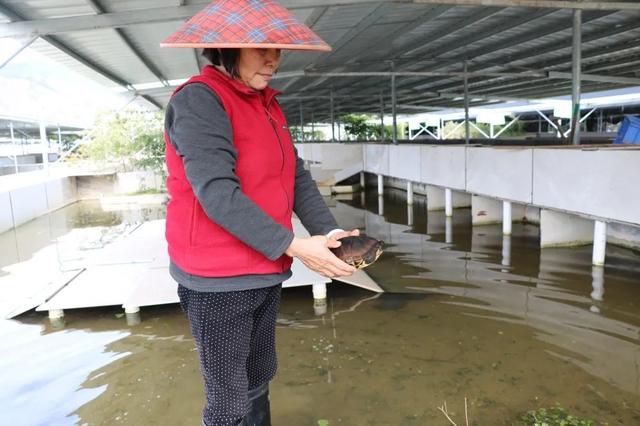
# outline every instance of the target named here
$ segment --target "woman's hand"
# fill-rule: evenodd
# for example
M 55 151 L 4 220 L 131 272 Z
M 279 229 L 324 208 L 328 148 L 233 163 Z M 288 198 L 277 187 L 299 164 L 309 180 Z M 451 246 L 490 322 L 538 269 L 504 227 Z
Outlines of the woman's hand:
M 336 257 L 329 249 L 341 246 L 334 235 L 331 239 L 324 236 L 314 236 L 307 238 L 301 238 L 295 237 L 285 252 L 289 256 L 298 258 L 309 268 L 326 277 L 332 278 L 348 276 L 354 273 L 356 269 Z
M 333 233 L 329 238 L 338 241 L 341 239 L 345 237 L 352 236 L 359 236 L 361 232 L 357 229 L 353 229 L 355 230 L 347 231 L 342 231 Z M 331 246 L 332 248 L 338 246 Z

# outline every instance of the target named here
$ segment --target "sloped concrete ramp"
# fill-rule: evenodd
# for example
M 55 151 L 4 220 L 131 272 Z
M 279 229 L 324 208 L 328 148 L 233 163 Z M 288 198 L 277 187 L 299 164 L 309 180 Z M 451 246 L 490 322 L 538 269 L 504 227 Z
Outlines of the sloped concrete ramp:
M 168 269 L 169 260 L 164 239 L 164 220 L 146 222 L 123 233 L 121 237 L 100 249 L 93 250 L 86 256 L 65 259 L 64 266 L 68 274 L 74 273 L 61 289 L 57 287 L 54 295 L 46 300 L 37 307 L 38 311 L 56 310 L 121 305 L 126 309 L 132 309 L 144 306 L 178 303 L 176 282 L 170 277 Z M 295 258 L 292 268 L 293 276 L 282 284 L 284 288 L 327 283 L 332 281 L 308 269 Z M 351 277 L 340 281 L 377 292 L 383 291 L 365 272 L 360 270 Z M 307 232 L 298 220 L 294 218 L 294 232 L 300 236 L 308 236 Z

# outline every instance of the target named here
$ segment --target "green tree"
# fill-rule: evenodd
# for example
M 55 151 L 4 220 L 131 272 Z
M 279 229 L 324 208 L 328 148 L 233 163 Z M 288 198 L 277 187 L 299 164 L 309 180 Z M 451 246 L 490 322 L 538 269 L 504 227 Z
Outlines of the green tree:
M 340 119 L 343 124 L 348 137 L 349 136 L 355 140 L 376 140 L 380 138 L 380 124 L 372 124 L 368 122 L 372 119 L 368 115 L 349 114 L 341 117 Z
M 311 128 L 305 127 L 304 136 L 304 141 L 322 141 L 327 140 L 323 132 L 319 130 L 313 130 L 315 131 L 307 130 Z M 291 137 L 294 142 L 298 142 L 301 141 L 301 130 L 300 126 L 290 126 L 289 128 Z
M 109 164 L 117 164 L 125 171 L 130 171 L 136 168 L 150 169 L 158 173 L 163 173 L 164 155 L 163 124 L 163 113 L 128 109 L 123 111 L 102 113 L 98 118 L 96 124 L 89 133 L 89 142 L 82 146 L 81 151 L 82 155 L 97 162 Z

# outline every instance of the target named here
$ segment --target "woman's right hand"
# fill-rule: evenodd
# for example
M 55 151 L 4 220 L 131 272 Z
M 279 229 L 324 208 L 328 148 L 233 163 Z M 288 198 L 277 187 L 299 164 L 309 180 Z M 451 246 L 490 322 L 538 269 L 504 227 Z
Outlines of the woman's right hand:
M 309 268 L 322 275 L 331 278 L 342 277 L 351 275 L 357 270 L 353 266 L 349 265 L 341 260 L 332 253 L 329 248 L 339 247 L 340 243 L 334 239 L 330 239 L 324 236 L 314 236 L 307 238 L 301 238 L 295 237 L 285 252 L 289 256 L 298 258 Z

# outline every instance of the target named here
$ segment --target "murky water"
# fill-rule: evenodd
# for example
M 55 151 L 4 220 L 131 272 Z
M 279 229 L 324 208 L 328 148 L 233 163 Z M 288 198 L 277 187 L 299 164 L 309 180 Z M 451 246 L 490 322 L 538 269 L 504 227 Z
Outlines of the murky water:
M 449 423 L 438 409 L 445 401 L 451 416 L 459 425 L 464 423 L 464 401 L 467 397 L 470 425 L 516 424 L 521 412 L 559 403 L 574 414 L 608 424 L 640 425 L 640 254 L 610 246 L 607 250 L 607 268 L 595 269 L 590 266 L 591 247 L 538 250 L 538 227 L 531 225 L 514 225 L 513 237 L 503 240 L 500 226 L 471 227 L 469 210 L 456 210 L 452 221 L 446 221 L 443 212 L 427 212 L 421 198 L 408 210 L 401 193 L 389 192 L 381 206 L 374 193 L 354 200 L 332 201 L 332 208 L 343 227 L 358 227 L 387 242 L 386 254 L 366 271 L 389 292 L 379 295 L 341 284 L 330 286 L 327 314 L 315 317 L 309 288 L 285 289 L 278 323 L 279 373 L 271 388 L 274 425 L 316 425 L 324 419 L 331 425 L 445 425 Z M 23 425 L 115 424 L 148 425 L 198 425 L 203 396 L 196 354 L 187 323 L 177 305 L 142 309 L 142 323 L 127 327 L 119 307 L 66 311 L 65 328 L 53 328 L 44 314 L 31 311 L 11 321 L 0 321 L 0 376 L 0 424 Z M 101 212 L 94 204 L 73 205 L 0 237 L 2 274 L 10 274 L 11 266 L 78 226 L 121 226 L 131 220 L 161 217 L 162 212 Z

